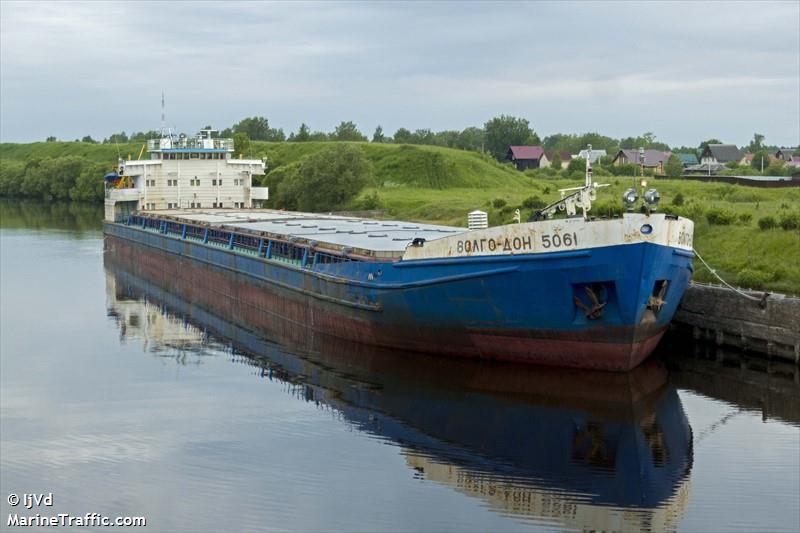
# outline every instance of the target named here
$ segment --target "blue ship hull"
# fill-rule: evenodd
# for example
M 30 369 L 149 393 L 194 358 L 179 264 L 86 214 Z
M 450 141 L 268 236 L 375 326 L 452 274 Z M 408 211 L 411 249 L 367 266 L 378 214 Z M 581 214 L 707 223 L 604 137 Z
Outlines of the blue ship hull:
M 629 370 L 641 362 L 655 347 L 673 315 L 691 275 L 691 251 L 645 242 L 550 253 L 461 257 L 404 261 L 384 260 L 325 262 L 305 256 L 294 262 L 271 260 L 263 256 L 261 243 L 257 250 L 236 246 L 233 236 L 229 246 L 186 237 L 186 230 L 166 231 L 163 224 L 154 228 L 137 224 L 105 223 L 106 234 L 162 252 L 163 259 L 150 255 L 153 276 L 165 271 L 194 280 L 199 288 L 234 295 L 245 305 L 281 314 L 285 318 L 326 334 L 373 345 L 447 355 L 519 361 L 553 365 L 612 370 Z M 230 274 L 247 278 L 253 290 L 243 291 L 227 284 Z M 131 251 L 130 262 L 142 261 L 141 253 Z M 182 262 L 167 265 L 167 255 Z M 601 309 L 592 315 L 589 310 L 599 302 Z M 655 296 L 659 305 L 651 305 Z

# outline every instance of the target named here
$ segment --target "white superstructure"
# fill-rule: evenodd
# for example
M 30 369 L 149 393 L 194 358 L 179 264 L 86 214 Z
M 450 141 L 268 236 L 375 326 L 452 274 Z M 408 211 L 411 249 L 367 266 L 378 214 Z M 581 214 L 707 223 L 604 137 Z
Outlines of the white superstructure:
M 260 207 L 262 202 L 268 199 L 268 189 L 264 187 L 253 187 L 252 176 L 265 174 L 266 162 L 260 159 L 235 159 L 233 139 L 211 137 L 213 130 L 203 130 L 197 137 L 176 136 L 169 134 L 147 142 L 148 159 L 120 160 L 119 169 L 119 179 L 106 183 L 105 215 L 107 220 L 114 220 L 118 215 L 135 211 L 174 209 L 227 208 L 245 208 Z

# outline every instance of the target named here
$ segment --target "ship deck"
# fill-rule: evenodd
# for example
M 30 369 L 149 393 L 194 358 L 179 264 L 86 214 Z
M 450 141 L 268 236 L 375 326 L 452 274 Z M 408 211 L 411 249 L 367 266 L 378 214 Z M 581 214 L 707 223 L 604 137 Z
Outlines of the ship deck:
M 369 250 L 374 256 L 399 257 L 416 237 L 429 241 L 466 232 L 466 228 L 411 222 L 368 219 L 327 214 L 293 212 L 263 209 L 196 209 L 178 210 L 172 209 L 147 211 L 140 214 L 176 220 L 183 223 L 188 223 L 235 231 L 240 230 L 281 236 L 289 239 L 296 238 L 328 245 L 337 249 L 347 247 L 357 250 Z

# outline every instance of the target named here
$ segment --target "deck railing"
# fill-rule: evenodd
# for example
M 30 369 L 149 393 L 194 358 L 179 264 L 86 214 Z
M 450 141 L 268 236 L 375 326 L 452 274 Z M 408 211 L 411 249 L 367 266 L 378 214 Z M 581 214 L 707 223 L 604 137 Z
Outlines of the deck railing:
M 302 268 L 315 269 L 326 265 L 360 260 L 344 254 L 317 251 L 312 245 L 292 242 L 288 240 L 264 238 L 223 229 L 207 227 L 141 215 L 123 215 L 117 218 L 118 223 L 172 236 L 184 240 L 190 240 L 213 246 L 278 262 L 291 264 Z
M 211 139 L 207 138 L 187 137 L 166 137 L 159 139 L 152 139 L 147 141 L 147 151 L 167 150 L 178 149 L 215 150 L 234 151 L 234 146 L 233 139 L 227 138 L 217 138 Z

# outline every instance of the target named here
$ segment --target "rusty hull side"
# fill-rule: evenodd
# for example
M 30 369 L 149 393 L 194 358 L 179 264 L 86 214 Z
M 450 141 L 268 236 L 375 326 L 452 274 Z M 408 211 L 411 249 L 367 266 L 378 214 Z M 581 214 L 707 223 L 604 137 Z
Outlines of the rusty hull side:
M 454 356 L 520 361 L 551 365 L 621 371 L 633 368 L 649 355 L 659 340 L 673 311 L 663 308 L 659 319 L 632 301 L 641 302 L 650 292 L 649 279 L 635 285 L 635 294 L 624 298 L 610 289 L 607 314 L 596 324 L 582 316 L 581 310 L 573 307 L 571 291 L 579 289 L 566 283 L 569 294 L 559 294 L 558 299 L 568 301 L 569 309 L 553 302 L 553 321 L 569 317 L 568 329 L 530 327 L 518 317 L 521 327 L 515 327 L 503 300 L 514 299 L 515 308 L 550 294 L 550 287 L 519 286 L 537 273 L 512 269 L 486 279 L 453 281 L 432 287 L 378 290 L 369 287 L 359 296 L 350 295 L 352 301 L 375 305 L 343 305 L 334 298 L 313 297 L 319 282 L 308 276 L 303 278 L 301 287 L 294 288 L 278 285 L 230 269 L 222 268 L 126 239 L 106 235 L 107 248 L 117 261 L 124 262 L 132 272 L 166 289 L 184 294 L 189 301 L 230 317 L 232 321 L 266 329 L 273 334 L 290 338 L 297 331 L 312 330 L 341 338 L 378 346 Z M 541 306 L 534 304 L 531 315 L 543 316 Z M 340 296 L 352 288 L 337 287 Z M 126 228 L 135 240 L 139 231 Z M 634 312 L 637 320 L 624 322 Z M 276 320 L 266 325 L 265 318 L 271 316 Z M 639 282 L 638 272 L 631 279 Z M 434 264 L 433 271 L 443 266 Z

